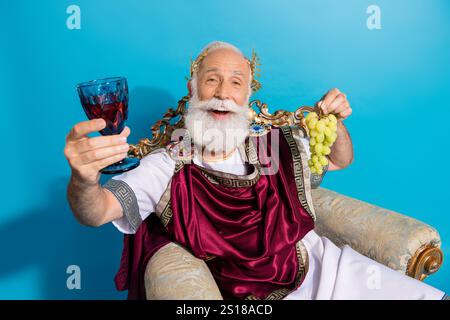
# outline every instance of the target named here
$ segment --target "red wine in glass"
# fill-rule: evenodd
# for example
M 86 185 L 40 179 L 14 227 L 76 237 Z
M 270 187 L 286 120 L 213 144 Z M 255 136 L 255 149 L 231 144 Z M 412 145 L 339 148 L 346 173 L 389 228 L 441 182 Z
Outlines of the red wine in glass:
M 121 133 L 125 126 L 126 117 L 128 105 L 127 101 L 117 101 L 114 97 L 107 99 L 102 95 L 93 96 L 93 103 L 90 103 L 90 101 L 85 101 L 85 103 L 82 103 L 84 109 L 89 119 L 101 118 L 105 120 L 107 126 L 99 132 L 103 135 L 108 135 L 117 134 Z M 102 102 L 106 100 L 109 102 Z
M 128 88 L 126 78 L 122 77 L 109 78 L 94 80 L 78 84 L 77 89 L 80 101 L 86 114 L 89 119 L 95 119 L 100 118 L 104 119 L 106 123 L 106 127 L 99 132 L 103 135 L 113 135 L 121 133 L 125 126 L 128 114 Z M 120 161 L 102 169 L 101 172 L 105 174 L 113 174 L 128 171 L 137 167 L 140 163 L 138 158 L 128 157 Z

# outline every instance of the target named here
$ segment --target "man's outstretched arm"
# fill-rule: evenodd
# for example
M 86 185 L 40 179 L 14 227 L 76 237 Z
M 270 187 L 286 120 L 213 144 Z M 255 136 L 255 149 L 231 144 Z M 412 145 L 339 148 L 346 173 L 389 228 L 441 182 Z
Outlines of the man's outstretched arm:
M 128 127 L 119 135 L 105 136 L 90 138 L 87 134 L 98 131 L 104 128 L 106 124 L 104 120 L 100 119 L 96 119 L 79 123 L 72 128 L 66 139 L 66 145 L 64 151 L 66 157 L 72 170 L 72 172 L 67 192 L 68 200 L 75 217 L 80 223 L 90 226 L 99 226 L 120 218 L 123 216 L 123 210 L 121 205 L 117 198 L 108 190 L 99 185 L 100 169 L 127 157 L 128 146 L 126 139 L 130 132 Z
M 329 163 L 328 171 L 331 171 L 343 169 L 347 167 L 352 163 L 354 158 L 353 145 L 348 130 L 342 121 L 352 114 L 352 110 L 345 94 L 344 94 L 335 88 L 327 92 L 321 100 L 317 104 L 323 111 L 326 115 L 330 113 L 335 114 L 338 119 L 337 126 L 337 138 L 331 148 L 331 153 L 328 155 Z
M 90 185 L 76 177 L 73 173 L 68 186 L 67 193 L 68 201 L 76 219 L 83 225 L 97 227 L 112 221 L 119 219 L 123 216 L 123 210 L 120 203 L 111 191 L 101 187 L 99 183 Z

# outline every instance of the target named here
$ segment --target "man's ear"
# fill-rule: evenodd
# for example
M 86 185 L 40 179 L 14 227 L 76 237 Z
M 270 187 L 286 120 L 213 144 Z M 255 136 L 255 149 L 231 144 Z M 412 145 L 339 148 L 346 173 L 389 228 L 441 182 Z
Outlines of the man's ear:
M 188 93 L 189 97 L 192 97 L 192 86 L 191 81 L 193 80 L 189 80 L 187 83 Z

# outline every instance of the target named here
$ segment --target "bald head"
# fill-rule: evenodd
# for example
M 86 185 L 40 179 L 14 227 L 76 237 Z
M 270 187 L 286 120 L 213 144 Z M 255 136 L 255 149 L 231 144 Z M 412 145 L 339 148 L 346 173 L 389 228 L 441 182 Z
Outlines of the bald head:
M 241 54 L 232 49 L 228 48 L 221 48 L 213 51 L 208 54 L 204 59 L 200 65 L 198 73 L 200 77 L 205 74 L 217 71 L 221 71 L 221 73 L 232 76 L 235 75 L 239 76 L 249 85 L 251 74 L 251 70 L 247 59 Z

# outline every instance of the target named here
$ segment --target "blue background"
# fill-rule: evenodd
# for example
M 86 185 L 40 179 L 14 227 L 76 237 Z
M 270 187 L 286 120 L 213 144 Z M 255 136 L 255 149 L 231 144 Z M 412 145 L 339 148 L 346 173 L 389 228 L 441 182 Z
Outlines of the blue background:
M 268 103 L 272 110 L 283 107 L 293 111 L 299 105 L 314 104 L 329 88 L 336 87 L 346 93 L 354 111 L 346 123 L 354 141 L 355 163 L 347 169 L 328 174 L 323 186 L 356 198 L 415 217 L 437 228 L 443 240 L 443 254 L 450 258 L 449 196 L 448 141 L 449 107 L 450 5 L 448 1 L 244 1 L 86 1 L 22 1 L 0 1 L 0 89 L 3 130 L 1 214 L 0 219 L 0 298 L 41 299 L 93 299 L 125 298 L 126 293 L 114 290 L 113 277 L 118 268 L 122 245 L 122 235 L 110 224 L 97 229 L 82 227 L 74 219 L 66 201 L 66 187 L 70 171 L 63 153 L 66 134 L 75 123 L 86 120 L 74 88 L 76 83 L 101 77 L 122 75 L 127 77 L 130 88 L 130 112 L 128 125 L 133 129 L 129 142 L 133 143 L 150 134 L 149 128 L 164 112 L 186 93 L 186 77 L 189 71 L 189 59 L 196 56 L 205 45 L 214 40 L 230 41 L 250 56 L 252 47 L 256 49 L 262 61 L 261 80 L 264 88 L 254 97 Z M 425 281 L 450 293 L 450 267 L 446 260 L 440 271 Z M 376 3 L 381 9 L 382 30 L 368 30 L 366 7 Z M 81 30 L 68 30 L 66 9 L 71 3 L 81 7 Z M 71 263 L 81 267 L 81 290 L 68 290 L 66 269 Z

